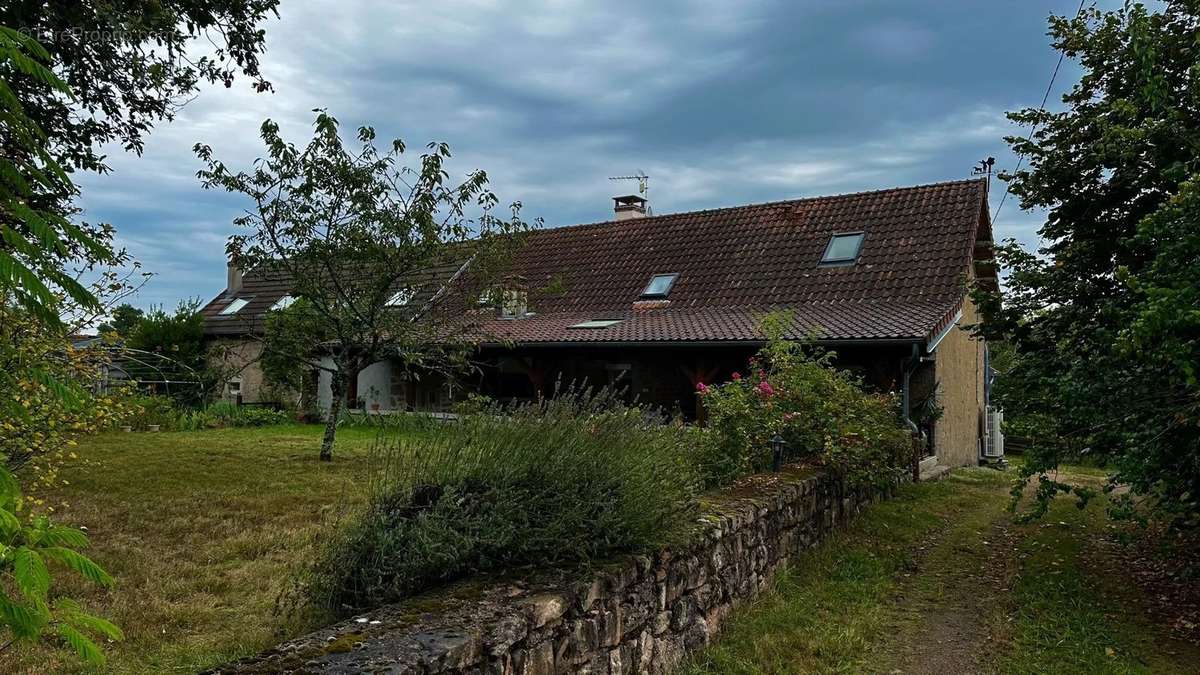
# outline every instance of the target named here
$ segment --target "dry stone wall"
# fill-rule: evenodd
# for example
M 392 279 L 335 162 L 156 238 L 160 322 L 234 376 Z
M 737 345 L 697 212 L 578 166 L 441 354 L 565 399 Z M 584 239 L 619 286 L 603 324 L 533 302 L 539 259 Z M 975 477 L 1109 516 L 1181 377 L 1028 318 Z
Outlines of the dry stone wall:
M 522 580 L 478 580 L 358 616 L 212 672 L 232 674 L 271 673 L 353 673 L 510 675 L 669 673 L 687 653 L 705 646 L 732 609 L 760 592 L 787 558 L 809 547 L 861 509 L 866 497 L 846 494 L 838 482 L 826 476 L 787 473 L 753 477 L 707 503 L 692 546 L 648 556 L 632 556 L 598 568 L 542 572 Z

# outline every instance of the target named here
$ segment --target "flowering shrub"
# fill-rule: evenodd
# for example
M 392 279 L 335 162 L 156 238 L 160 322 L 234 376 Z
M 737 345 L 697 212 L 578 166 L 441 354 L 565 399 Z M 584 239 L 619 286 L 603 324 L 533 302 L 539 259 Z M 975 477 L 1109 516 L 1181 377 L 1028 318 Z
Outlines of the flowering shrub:
M 830 353 L 819 353 L 794 342 L 774 339 L 750 361 L 747 373 L 734 373 L 730 382 L 720 385 L 700 384 L 696 387 L 708 412 L 712 446 L 704 459 L 710 484 L 721 484 L 746 473 L 766 469 L 771 463 L 770 439 L 777 433 L 785 440 L 784 461 L 811 459 L 847 478 L 851 484 L 883 483 L 894 479 L 898 468 L 906 465 L 912 451 L 910 436 L 900 422 L 895 396 L 865 393 L 855 377 L 832 366 Z

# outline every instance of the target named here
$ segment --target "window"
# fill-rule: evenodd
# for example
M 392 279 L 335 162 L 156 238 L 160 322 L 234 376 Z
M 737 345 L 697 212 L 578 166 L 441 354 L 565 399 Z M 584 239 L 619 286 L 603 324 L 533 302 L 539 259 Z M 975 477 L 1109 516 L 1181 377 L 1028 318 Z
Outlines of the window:
M 821 264 L 840 263 L 852 263 L 857 259 L 864 236 L 863 232 L 834 234 L 829 243 L 821 260 Z
M 223 316 L 226 316 L 235 314 L 242 309 L 249 303 L 249 299 L 240 298 L 236 298 L 230 302 L 219 314 Z
M 409 288 L 403 288 L 392 295 L 386 303 L 386 306 L 391 307 L 397 307 L 407 305 L 412 299 L 414 295 L 414 291 Z
M 520 289 L 505 289 L 502 294 L 502 300 L 500 310 L 500 314 L 501 318 L 513 319 L 526 317 L 531 314 L 528 310 L 528 302 L 527 291 Z
M 612 326 L 622 322 L 622 319 L 593 319 L 569 326 L 569 328 L 576 329 L 600 329 Z
M 641 295 L 642 298 L 666 298 L 679 275 L 677 274 L 663 274 L 653 276 Z
M 270 311 L 285 309 L 290 306 L 295 302 L 295 298 L 290 295 L 285 295 L 280 298 L 270 307 Z

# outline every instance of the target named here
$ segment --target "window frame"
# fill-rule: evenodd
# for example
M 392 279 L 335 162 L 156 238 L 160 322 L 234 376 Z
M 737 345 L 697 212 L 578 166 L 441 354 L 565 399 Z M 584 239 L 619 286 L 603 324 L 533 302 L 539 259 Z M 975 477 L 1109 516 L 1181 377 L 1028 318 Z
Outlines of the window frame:
M 247 298 L 238 296 L 240 297 L 235 297 L 223 308 L 219 311 L 218 316 L 234 316 L 248 305 L 253 298 Z
M 591 330 L 600 330 L 608 328 L 623 322 L 625 319 L 613 319 L 597 318 L 587 320 L 567 327 L 568 329 Z
M 670 294 L 680 275 L 679 273 L 663 273 L 659 274 L 653 274 L 640 295 L 639 299 L 666 299 Z M 656 293 L 649 292 L 656 280 L 661 278 L 669 278 L 666 288 L 662 292 Z
M 825 266 L 843 266 L 852 265 L 856 263 L 860 256 L 864 245 L 866 232 L 862 230 L 856 231 L 834 232 L 827 243 L 818 265 Z M 840 238 L 851 237 L 858 236 L 858 243 L 853 256 L 849 257 L 828 258 L 835 242 Z
M 398 290 L 390 296 L 385 303 L 383 307 L 390 308 L 396 308 L 408 306 L 416 296 L 416 290 L 409 287 L 405 287 Z

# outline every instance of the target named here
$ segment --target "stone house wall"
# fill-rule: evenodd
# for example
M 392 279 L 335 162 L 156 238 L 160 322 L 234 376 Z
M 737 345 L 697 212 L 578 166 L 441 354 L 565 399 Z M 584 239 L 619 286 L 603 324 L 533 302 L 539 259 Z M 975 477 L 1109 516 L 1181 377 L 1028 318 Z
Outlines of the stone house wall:
M 210 365 L 222 373 L 225 381 L 221 382 L 217 395 L 222 398 L 229 397 L 228 381 L 235 378 L 240 379 L 240 391 L 243 403 L 256 403 L 264 400 L 266 382 L 259 362 L 262 351 L 262 345 L 260 341 L 242 338 L 214 338 L 209 343 L 209 355 Z
M 689 653 L 706 645 L 732 610 L 764 589 L 783 562 L 813 545 L 859 510 L 866 498 L 847 495 L 838 482 L 826 476 L 787 473 L 753 477 L 710 502 L 698 524 L 691 548 L 662 551 L 653 556 L 631 556 L 586 572 L 563 570 L 542 573 L 533 578 L 466 583 L 364 614 L 290 642 L 262 654 L 212 671 L 216 673 L 344 673 L 381 672 L 420 675 L 439 673 L 479 675 L 548 675 L 562 673 L 624 674 L 669 672 Z

